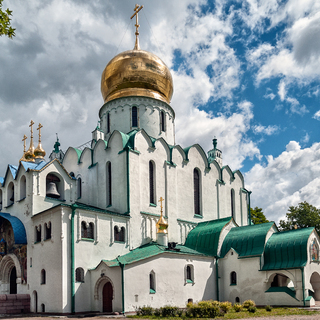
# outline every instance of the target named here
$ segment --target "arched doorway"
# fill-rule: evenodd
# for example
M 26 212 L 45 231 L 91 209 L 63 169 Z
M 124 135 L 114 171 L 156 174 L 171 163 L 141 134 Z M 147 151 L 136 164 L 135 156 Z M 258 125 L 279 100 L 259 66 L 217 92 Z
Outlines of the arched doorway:
M 10 294 L 17 294 L 17 280 L 16 282 L 17 276 L 16 267 L 14 267 L 11 269 L 10 276 Z
M 315 301 L 320 301 L 320 276 L 317 272 L 313 272 L 311 276 L 310 281 L 311 284 L 313 289 L 313 297 Z
M 112 286 L 110 282 L 107 282 L 104 286 L 102 292 L 103 308 L 103 312 L 112 312 L 112 304 L 113 294 L 113 290 Z

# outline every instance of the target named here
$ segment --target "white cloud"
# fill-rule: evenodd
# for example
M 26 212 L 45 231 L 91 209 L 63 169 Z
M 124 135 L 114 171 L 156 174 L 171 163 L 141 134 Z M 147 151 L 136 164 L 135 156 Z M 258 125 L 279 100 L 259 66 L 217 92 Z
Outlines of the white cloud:
M 280 98 L 281 102 L 282 101 L 284 100 L 286 96 L 286 92 L 285 83 L 283 80 L 281 80 L 278 86 L 278 94 Z
M 309 134 L 307 132 L 305 135 L 301 140 L 301 142 L 305 144 L 309 142 L 310 138 Z
M 266 126 L 260 125 L 256 125 L 252 128 L 254 133 L 257 134 L 262 133 L 260 134 L 272 135 L 278 133 L 280 129 L 277 125 L 272 125 Z
M 313 116 L 314 119 L 319 120 L 320 120 L 320 110 L 318 110 Z
M 290 141 L 286 147 L 286 151 L 282 152 L 278 157 L 267 156 L 267 165 L 257 164 L 245 175 L 248 189 L 253 191 L 251 198 L 252 206 L 256 206 L 261 207 L 269 219 L 277 221 L 284 217 L 289 206 L 294 205 L 306 200 L 316 207 L 320 207 L 320 200 L 319 196 L 320 184 L 320 143 L 315 143 L 309 148 L 302 149 L 297 141 Z

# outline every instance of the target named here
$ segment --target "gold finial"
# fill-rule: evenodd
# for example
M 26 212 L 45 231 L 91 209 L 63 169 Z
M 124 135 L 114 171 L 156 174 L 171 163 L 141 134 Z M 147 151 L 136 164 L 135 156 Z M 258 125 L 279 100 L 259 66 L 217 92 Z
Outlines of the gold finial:
M 164 200 L 161 196 L 160 199 L 161 200 L 157 201 L 161 203 L 160 209 L 161 207 L 161 214 L 159 219 L 156 225 L 157 229 L 157 233 L 167 233 L 168 224 L 166 220 L 163 217 L 163 208 L 162 203 Z
M 33 142 L 33 125 L 34 123 L 32 119 L 29 126 L 31 129 L 31 133 L 30 146 L 28 150 L 25 154 L 26 161 L 32 162 L 36 161 L 34 159 L 34 150 L 35 150 Z
M 22 157 L 19 161 L 19 162 L 23 161 L 27 161 L 25 157 L 26 149 L 26 141 L 27 137 L 25 134 L 22 140 L 24 144 L 23 156 Z
M 37 147 L 34 152 L 35 158 L 38 159 L 42 159 L 43 161 L 45 154 L 46 156 L 46 153 L 42 147 L 41 142 L 41 128 L 43 127 L 40 122 L 39 125 L 37 129 L 38 131 L 39 129 L 39 142 Z
M 139 37 L 138 39 L 139 33 L 139 29 L 140 25 L 138 23 L 138 13 L 143 7 L 143 5 L 139 6 L 137 3 L 134 9 L 135 13 L 132 15 L 130 19 L 133 19 L 134 16 L 136 16 L 136 25 L 135 23 L 136 29 L 136 33 L 135 31 L 136 38 L 134 50 L 140 50 L 139 41 Z

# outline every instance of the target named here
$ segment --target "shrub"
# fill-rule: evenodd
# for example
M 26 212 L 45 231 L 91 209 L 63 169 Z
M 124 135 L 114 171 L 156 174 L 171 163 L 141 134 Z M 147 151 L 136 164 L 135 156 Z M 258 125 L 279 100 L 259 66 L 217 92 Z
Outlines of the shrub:
M 159 308 L 155 308 L 157 309 L 154 309 L 154 314 L 153 312 L 154 316 L 159 317 L 161 316 L 161 312 Z
M 258 309 L 254 306 L 250 306 L 249 308 L 248 306 L 248 311 L 251 313 L 255 313 L 257 310 Z
M 160 308 L 161 316 L 166 318 L 169 317 L 175 317 L 178 309 L 178 307 L 169 306 L 165 306 Z
M 225 313 L 227 313 L 232 307 L 232 303 L 227 301 L 225 302 L 221 302 L 220 305 L 220 309 Z
M 272 311 L 272 307 L 270 305 L 266 305 L 268 306 L 265 306 L 265 310 L 269 312 Z
M 252 300 L 246 300 L 245 302 L 244 300 L 243 306 L 242 304 L 243 308 L 248 309 L 250 307 L 255 307 L 255 302 Z
M 197 304 L 189 303 L 187 305 L 187 309 L 186 316 L 190 317 L 199 318 L 214 318 L 220 314 L 220 310 L 219 305 L 220 304 L 215 301 L 202 301 Z
M 176 313 L 178 317 L 182 317 L 183 314 L 183 310 L 182 309 L 178 309 Z
M 243 307 L 241 304 L 237 303 L 236 302 L 233 306 L 233 310 L 234 308 L 235 312 L 239 312 L 242 311 Z
M 149 306 L 142 306 L 144 307 L 139 307 L 137 310 L 137 315 L 142 316 L 151 316 L 153 313 L 153 308 Z

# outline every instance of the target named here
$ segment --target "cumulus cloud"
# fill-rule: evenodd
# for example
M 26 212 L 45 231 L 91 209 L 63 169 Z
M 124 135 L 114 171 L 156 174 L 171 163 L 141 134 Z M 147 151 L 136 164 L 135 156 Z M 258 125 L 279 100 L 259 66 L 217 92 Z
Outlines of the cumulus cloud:
M 320 110 L 318 110 L 313 116 L 314 119 L 319 120 L 320 120 Z
M 260 125 L 256 125 L 252 127 L 254 134 L 261 134 L 272 135 L 278 133 L 280 129 L 279 126 L 273 125 L 266 126 Z
M 320 143 L 314 143 L 311 147 L 303 149 L 297 141 L 291 141 L 286 145 L 286 150 L 277 157 L 268 156 L 266 165 L 256 164 L 245 176 L 249 190 L 255 190 L 252 194 L 252 206 L 256 206 L 261 207 L 269 219 L 277 221 L 285 216 L 289 206 L 296 205 L 302 201 L 307 201 L 316 207 L 320 207 L 320 198 L 317 196 L 320 188 L 320 181 L 319 177 L 320 171 Z

